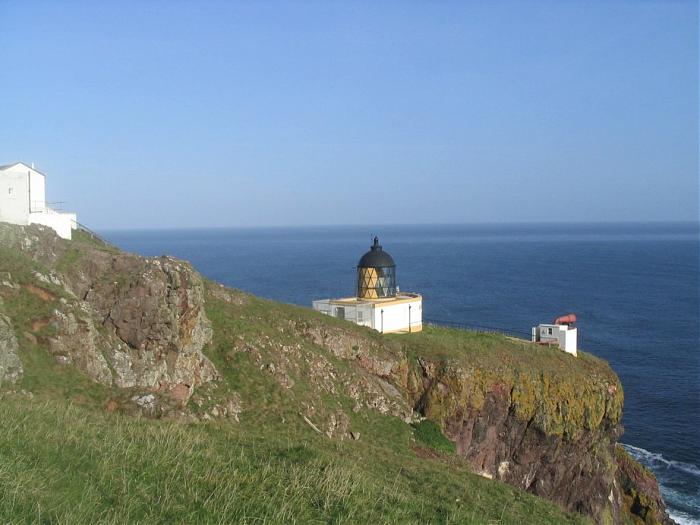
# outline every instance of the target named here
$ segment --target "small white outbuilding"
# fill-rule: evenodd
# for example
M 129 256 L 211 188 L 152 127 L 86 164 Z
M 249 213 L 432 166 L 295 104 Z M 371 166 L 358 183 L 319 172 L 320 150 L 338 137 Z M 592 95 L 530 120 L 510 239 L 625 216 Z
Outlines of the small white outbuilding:
M 577 337 L 576 318 L 574 314 L 569 315 L 557 318 L 553 324 L 540 324 L 532 329 L 532 341 L 546 344 L 557 343 L 562 350 L 575 356 L 577 355 Z
M 77 215 L 73 213 L 68 213 L 55 210 L 47 205 L 46 198 L 46 178 L 45 174 L 22 162 L 0 166 L 0 222 L 6 222 L 19 225 L 40 224 L 51 227 L 60 237 L 71 240 L 72 230 L 77 228 Z

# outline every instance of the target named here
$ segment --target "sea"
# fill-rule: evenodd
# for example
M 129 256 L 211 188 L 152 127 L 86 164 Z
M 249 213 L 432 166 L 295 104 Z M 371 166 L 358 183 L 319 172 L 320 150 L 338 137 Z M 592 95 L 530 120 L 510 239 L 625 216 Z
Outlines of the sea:
M 355 283 L 355 265 L 376 234 L 397 263 L 397 281 L 401 290 L 420 292 L 424 299 L 424 318 L 435 322 L 496 329 L 529 337 L 532 326 L 572 312 L 578 317 L 579 348 L 606 359 L 621 378 L 625 392 L 624 433 L 621 440 L 628 452 L 654 472 L 672 517 L 680 524 L 700 524 L 700 259 L 698 223 L 625 223 L 621 224 L 493 224 L 247 228 L 100 232 L 108 241 L 126 250 L 149 256 L 167 254 L 186 259 L 208 278 L 267 298 L 309 307 L 314 299 L 353 295 Z

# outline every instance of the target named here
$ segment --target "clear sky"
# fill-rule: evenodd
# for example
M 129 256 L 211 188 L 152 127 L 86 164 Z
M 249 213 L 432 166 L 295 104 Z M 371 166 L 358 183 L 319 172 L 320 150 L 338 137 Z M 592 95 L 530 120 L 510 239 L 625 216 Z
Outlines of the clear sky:
M 429 1 L 205 2 L 45 2 L 0 0 L 0 165 L 15 160 L 33 162 L 48 174 L 48 200 L 65 201 L 83 223 L 97 229 L 223 226 L 475 222 L 698 220 L 698 9 L 696 1 L 645 1 L 433 2 Z

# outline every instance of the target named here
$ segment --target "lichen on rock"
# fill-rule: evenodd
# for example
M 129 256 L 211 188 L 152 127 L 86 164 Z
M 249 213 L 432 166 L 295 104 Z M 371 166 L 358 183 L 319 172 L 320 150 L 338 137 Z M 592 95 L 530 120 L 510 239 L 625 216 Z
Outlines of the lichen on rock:
M 74 365 L 102 384 L 124 388 L 140 387 L 163 393 L 178 388 L 176 394 L 181 397 L 185 392 L 189 396 L 194 388 L 219 377 L 217 370 L 203 352 L 212 339 L 211 325 L 204 310 L 203 278 L 186 263 L 170 257 L 148 258 L 122 252 L 101 244 L 71 244 L 38 226 L 18 227 L 0 224 L 0 238 L 19 254 L 42 264 L 43 272 L 33 270 L 23 288 L 36 295 L 43 290 L 41 300 L 53 307 L 52 315 L 36 327 L 48 325 L 52 328 L 42 339 L 58 362 Z M 50 285 L 60 290 L 61 300 L 38 285 Z
M 623 393 L 619 380 L 606 363 L 582 352 L 575 361 L 557 353 L 541 354 L 542 350 L 523 342 L 511 342 L 507 338 L 429 329 L 425 334 L 402 341 L 402 347 L 411 357 L 408 364 L 395 367 L 393 380 L 406 394 L 417 412 L 440 425 L 445 435 L 454 442 L 458 454 L 465 458 L 475 472 L 489 478 L 501 480 L 558 503 L 568 510 L 588 514 L 600 522 L 621 520 L 622 512 L 615 480 L 614 445 L 621 431 Z M 612 501 L 608 498 L 612 491 L 616 496 Z M 453 348 L 440 349 L 440 345 Z
M 23 371 L 22 364 L 19 358 L 18 353 L 19 346 L 10 319 L 5 315 L 0 312 L 0 386 L 6 383 L 12 384 L 17 382 L 22 377 Z M 0 308 L 2 303 L 0 301 Z
M 660 494 L 658 483 L 653 473 L 645 468 L 636 461 L 625 451 L 621 445 L 617 445 L 615 449 L 615 456 L 617 467 L 616 480 L 621 490 L 621 504 L 624 509 L 633 519 L 634 523 L 642 523 L 652 525 L 659 524 L 670 525 L 674 523 L 667 513 L 665 506 Z

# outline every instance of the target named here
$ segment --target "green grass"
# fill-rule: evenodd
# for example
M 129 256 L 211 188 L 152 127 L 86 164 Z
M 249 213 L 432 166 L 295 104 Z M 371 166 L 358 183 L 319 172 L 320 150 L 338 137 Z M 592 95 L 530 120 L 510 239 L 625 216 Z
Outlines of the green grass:
M 110 253 L 120 253 L 117 248 L 104 242 L 90 233 L 83 230 L 73 230 L 72 235 L 72 240 L 66 244 L 66 250 L 58 259 L 55 264 L 55 269 L 60 272 L 64 272 L 68 271 L 74 266 L 80 263 L 87 250 L 94 249 Z
M 58 400 L 40 399 L 28 400 L 6 395 L 0 406 L 0 523 L 475 523 L 583 523 L 584 519 L 567 515 L 554 506 L 514 488 L 476 476 L 438 460 L 419 459 L 407 449 L 400 454 L 377 443 L 339 442 L 283 425 L 262 429 L 242 423 L 194 424 L 139 419 L 100 412 Z
M 439 452 L 443 452 L 449 454 L 454 454 L 456 450 L 454 443 L 449 440 L 442 432 L 440 427 L 434 421 L 424 420 L 413 425 L 415 439 L 419 442 Z
M 101 406 L 115 394 L 112 390 L 96 382 L 90 380 L 84 373 L 73 367 L 58 364 L 45 348 L 21 340 L 19 356 L 23 366 L 24 374 L 19 386 L 44 398 L 69 399 L 76 403 L 93 406 Z
M 67 271 L 73 266 L 78 263 L 81 257 L 81 251 L 76 247 L 72 247 L 66 251 L 57 262 L 56 267 L 57 271 L 63 272 Z
M 482 367 L 497 368 L 508 367 L 546 372 L 572 375 L 604 372 L 614 379 L 614 373 L 603 360 L 580 350 L 577 357 L 570 355 L 553 346 L 545 346 L 534 344 L 528 341 L 502 335 L 449 328 L 426 326 L 423 331 L 413 334 L 391 335 L 387 336 L 394 344 L 402 348 L 411 355 L 440 360 L 451 360 L 465 364 L 478 364 Z
M 112 253 L 118 253 L 119 249 L 94 236 L 89 232 L 82 230 L 73 230 L 71 243 L 75 248 L 86 247 L 90 247 L 95 248 Z

